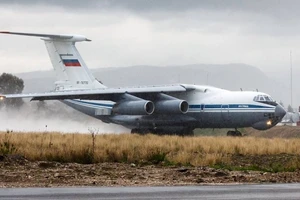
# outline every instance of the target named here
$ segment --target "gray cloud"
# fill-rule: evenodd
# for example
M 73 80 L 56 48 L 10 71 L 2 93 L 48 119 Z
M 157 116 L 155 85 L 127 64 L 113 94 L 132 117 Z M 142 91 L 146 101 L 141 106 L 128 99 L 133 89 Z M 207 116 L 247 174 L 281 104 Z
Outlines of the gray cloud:
M 113 0 L 101 1 L 91 0 L 87 1 L 77 0 L 1 0 L 0 5 L 1 18 L 0 23 L 0 29 L 5 30 L 51 33 L 77 33 L 86 35 L 94 41 L 88 45 L 84 44 L 79 48 L 92 66 L 121 66 L 141 64 L 163 65 L 199 63 L 219 63 L 238 62 L 262 66 L 282 66 L 287 61 L 278 56 L 282 52 L 287 52 L 291 49 L 298 49 L 300 25 L 298 21 L 300 1 L 285 0 L 241 1 L 229 0 L 225 1 L 213 0 L 188 0 L 184 1 L 178 0 L 169 1 L 153 0 L 135 0 L 119 1 Z M 35 63 L 29 66 L 33 68 L 37 66 L 49 66 L 49 61 L 43 57 L 45 51 L 40 43 L 34 39 L 12 38 L 15 42 L 10 47 L 10 40 L 1 36 L 0 41 L 2 46 L 6 45 L 6 49 L 0 49 L 0 53 L 6 57 L 0 58 L 3 63 L 16 62 L 14 70 L 18 70 L 18 60 L 26 60 L 29 64 L 35 54 Z M 25 40 L 29 42 L 33 50 L 40 49 L 37 53 L 33 53 L 23 46 Z M 20 52 L 15 54 L 17 44 L 23 44 L 17 48 Z M 99 59 L 96 55 L 102 55 Z M 20 58 L 15 58 L 16 54 Z
M 246 34 L 260 34 L 272 36 L 278 36 L 294 34 L 297 35 L 300 30 L 300 25 L 298 21 L 300 14 L 299 10 L 300 6 L 300 1 L 296 0 L 258 0 L 246 1 L 228 0 L 224 1 L 216 0 L 170 0 L 166 1 L 158 0 L 105 0 L 101 1 L 95 0 L 84 1 L 80 0 L 15 0 L 2 0 L 0 3 L 7 7 L 16 6 L 27 7 L 36 7 L 41 6 L 45 8 L 36 12 L 45 12 L 44 9 L 54 9 L 59 8 L 72 13 L 80 14 L 82 15 L 91 13 L 112 12 L 127 12 L 133 15 L 167 26 L 171 26 L 175 29 L 198 28 L 202 28 L 202 26 L 210 26 L 210 24 L 226 24 L 230 27 L 235 27 L 239 28 L 241 33 Z M 181 21 L 181 23 L 176 22 Z
M 67 9 L 72 8 L 87 9 L 85 8 L 104 9 L 124 9 L 139 13 L 145 12 L 158 11 L 168 12 L 170 11 L 183 12 L 191 10 L 199 9 L 201 10 L 232 11 L 251 12 L 267 14 L 274 16 L 278 16 L 282 14 L 289 15 L 297 13 L 300 3 L 298 0 L 257 0 L 247 1 L 227 0 L 223 1 L 217 0 L 184 0 L 186 1 L 178 0 L 123 0 L 105 0 L 101 1 L 95 0 L 84 1 L 80 0 L 25 0 L 1 0 L 0 4 L 9 5 L 22 5 L 26 6 L 33 5 L 41 5 L 54 6 L 61 7 Z
M 296 70 L 300 70 L 300 60 L 296 60 L 300 57 L 300 24 L 298 20 L 300 16 L 300 1 L 288 0 L 264 0 L 260 1 L 232 0 L 172 0 L 133 0 L 121 1 L 113 0 L 101 1 L 91 0 L 87 1 L 76 0 L 0 0 L 0 30 L 45 33 L 73 33 L 85 35 L 93 40 L 91 43 L 77 43 L 78 48 L 89 67 L 106 67 L 140 65 L 179 65 L 199 63 L 219 64 L 232 63 L 244 63 L 256 66 L 264 71 L 288 77 L 289 57 L 289 51 L 293 50 L 293 63 Z M 0 69 L 6 72 L 16 72 L 51 69 L 51 65 L 45 48 L 41 41 L 35 38 L 0 35 Z

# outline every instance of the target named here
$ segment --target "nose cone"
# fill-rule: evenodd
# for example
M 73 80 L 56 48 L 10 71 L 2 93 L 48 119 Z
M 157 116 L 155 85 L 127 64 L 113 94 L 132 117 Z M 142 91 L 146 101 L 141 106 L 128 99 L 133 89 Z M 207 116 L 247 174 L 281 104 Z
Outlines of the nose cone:
M 283 107 L 279 104 L 278 104 L 275 109 L 275 116 L 279 118 L 280 120 L 285 116 L 286 112 Z

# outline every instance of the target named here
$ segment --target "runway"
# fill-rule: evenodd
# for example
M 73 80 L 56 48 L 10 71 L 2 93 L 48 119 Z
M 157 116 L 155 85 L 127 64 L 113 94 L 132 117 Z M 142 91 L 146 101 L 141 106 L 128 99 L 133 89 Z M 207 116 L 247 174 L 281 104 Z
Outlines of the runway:
M 300 198 L 300 184 L 268 184 L 266 185 L 233 185 L 211 186 L 190 186 L 168 187 L 91 187 L 57 188 L 4 188 L 0 189 L 0 199 L 16 199 L 20 200 L 29 199 L 92 199 L 141 199 L 145 200 L 158 199 L 221 199 L 242 199 L 246 200 L 269 199 L 282 199 L 295 200 Z

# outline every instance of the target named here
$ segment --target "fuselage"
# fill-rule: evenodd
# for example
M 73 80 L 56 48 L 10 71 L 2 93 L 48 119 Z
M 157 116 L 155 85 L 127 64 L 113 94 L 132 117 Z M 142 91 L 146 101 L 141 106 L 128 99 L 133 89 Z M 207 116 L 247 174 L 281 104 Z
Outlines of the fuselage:
M 154 113 L 150 115 L 121 115 L 115 114 L 111 111 L 115 103 L 110 101 L 67 100 L 63 102 L 80 111 L 97 118 L 107 123 L 112 123 L 119 124 L 131 129 L 141 129 L 154 130 L 158 129 L 165 130 L 177 128 L 188 128 L 192 129 L 199 128 L 233 128 L 252 127 L 260 130 L 264 130 L 275 126 L 282 118 L 285 114 L 284 109 L 278 104 L 272 100 L 270 96 L 264 93 L 252 91 L 230 91 L 208 86 L 192 86 L 196 89 L 183 93 L 171 93 L 173 97 L 187 101 L 189 105 L 188 113 L 174 114 L 162 114 Z

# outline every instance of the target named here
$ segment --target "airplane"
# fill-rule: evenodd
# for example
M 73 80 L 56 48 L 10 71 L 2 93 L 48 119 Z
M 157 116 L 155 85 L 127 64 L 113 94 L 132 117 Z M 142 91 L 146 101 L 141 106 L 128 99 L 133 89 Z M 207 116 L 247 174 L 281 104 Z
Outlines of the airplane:
M 106 123 L 111 123 L 118 124 L 131 129 L 131 133 L 146 134 L 144 133 L 187 135 L 193 135 L 194 128 L 228 128 L 233 130 L 227 132 L 227 135 L 234 136 L 242 136 L 241 132 L 236 129 L 246 127 L 252 127 L 259 130 L 266 130 L 276 125 L 283 118 L 286 113 L 283 107 L 271 98 L 271 96 L 265 93 L 254 91 L 231 91 L 210 86 L 202 85 L 179 84 L 156 86 L 148 86 L 109 88 L 104 85 L 94 77 L 87 67 L 75 46 L 76 42 L 92 41 L 85 36 L 72 34 L 46 34 L 14 32 L 2 31 L 1 34 L 7 34 L 39 37 L 44 41 L 57 78 L 54 91 L 42 93 L 16 94 L 5 94 L 1 95 L 1 99 L 20 98 L 30 98 L 37 101 L 52 100 L 58 100 L 75 109 L 90 116 L 94 117 Z

